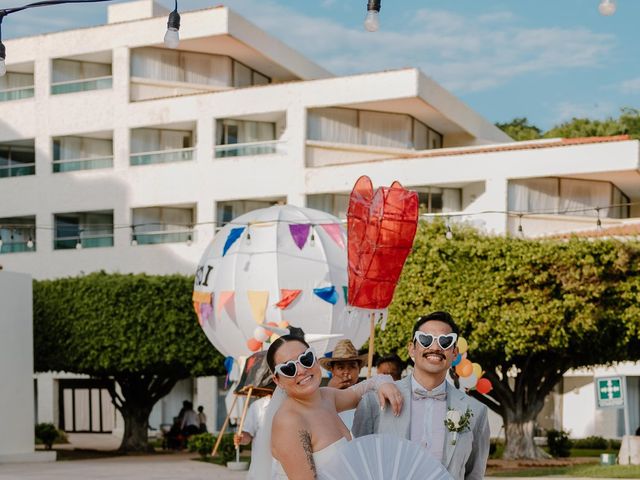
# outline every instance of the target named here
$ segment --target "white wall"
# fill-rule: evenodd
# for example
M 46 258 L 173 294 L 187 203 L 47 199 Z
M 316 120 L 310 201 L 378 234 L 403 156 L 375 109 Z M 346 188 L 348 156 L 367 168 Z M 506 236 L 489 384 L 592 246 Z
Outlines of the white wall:
M 55 453 L 39 456 L 34 454 L 34 402 L 33 357 L 32 294 L 32 280 L 29 275 L 0 271 L 0 355 L 0 424 L 2 428 L 0 436 L 0 463 L 45 460 L 55 460 Z

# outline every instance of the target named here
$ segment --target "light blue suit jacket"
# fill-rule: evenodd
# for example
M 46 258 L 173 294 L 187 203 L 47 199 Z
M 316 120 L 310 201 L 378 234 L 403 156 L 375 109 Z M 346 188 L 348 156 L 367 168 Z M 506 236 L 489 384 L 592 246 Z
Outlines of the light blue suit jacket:
M 453 446 L 453 435 L 447 431 L 445 437 L 444 455 L 443 464 L 454 478 L 458 480 L 479 480 L 484 477 L 490 444 L 490 433 L 489 429 L 487 407 L 459 390 L 448 382 L 446 384 L 447 398 L 447 410 L 455 409 L 464 414 L 468 407 L 473 413 L 470 422 L 470 428 L 458 434 Z M 402 394 L 404 401 L 402 411 L 398 417 L 394 416 L 389 407 L 381 412 L 376 392 L 370 392 L 363 397 L 356 410 L 352 431 L 356 437 L 377 433 L 388 433 L 397 435 L 404 438 L 410 439 L 411 429 L 411 374 L 401 380 L 397 381 L 396 385 Z

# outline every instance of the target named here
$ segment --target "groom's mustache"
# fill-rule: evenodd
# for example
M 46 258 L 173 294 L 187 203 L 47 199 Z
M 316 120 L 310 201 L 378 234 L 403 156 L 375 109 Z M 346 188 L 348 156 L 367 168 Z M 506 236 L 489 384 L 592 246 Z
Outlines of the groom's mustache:
M 422 356 L 425 358 L 430 355 L 434 355 L 439 357 L 444 360 L 446 360 L 446 359 L 445 355 L 441 352 L 437 351 L 425 351 Z

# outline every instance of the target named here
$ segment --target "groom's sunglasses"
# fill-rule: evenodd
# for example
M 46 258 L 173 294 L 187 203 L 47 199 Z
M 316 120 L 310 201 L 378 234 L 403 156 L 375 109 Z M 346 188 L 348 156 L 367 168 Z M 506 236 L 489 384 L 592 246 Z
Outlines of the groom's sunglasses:
M 312 368 L 316 361 L 315 353 L 310 346 L 306 351 L 299 355 L 297 359 L 288 361 L 288 362 L 277 364 L 274 369 L 274 373 L 283 375 L 285 377 L 292 378 L 296 376 L 298 363 L 306 369 Z
M 455 346 L 457 339 L 457 334 L 455 333 L 444 334 L 436 336 L 426 333 L 417 330 L 414 336 L 414 341 L 416 341 L 424 348 L 430 348 L 436 340 L 441 349 L 446 350 Z

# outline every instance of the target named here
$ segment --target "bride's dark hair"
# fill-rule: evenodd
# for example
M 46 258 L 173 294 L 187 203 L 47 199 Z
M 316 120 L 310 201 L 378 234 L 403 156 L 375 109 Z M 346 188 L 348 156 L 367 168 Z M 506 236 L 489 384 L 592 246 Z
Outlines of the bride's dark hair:
M 299 328 L 290 326 L 289 328 L 290 333 L 282 336 L 278 338 L 273 342 L 271 344 L 267 352 L 267 363 L 271 372 L 274 372 L 275 366 L 275 355 L 278 349 L 287 342 L 294 341 L 300 342 L 308 348 L 309 348 L 309 345 L 304 338 L 304 331 Z

